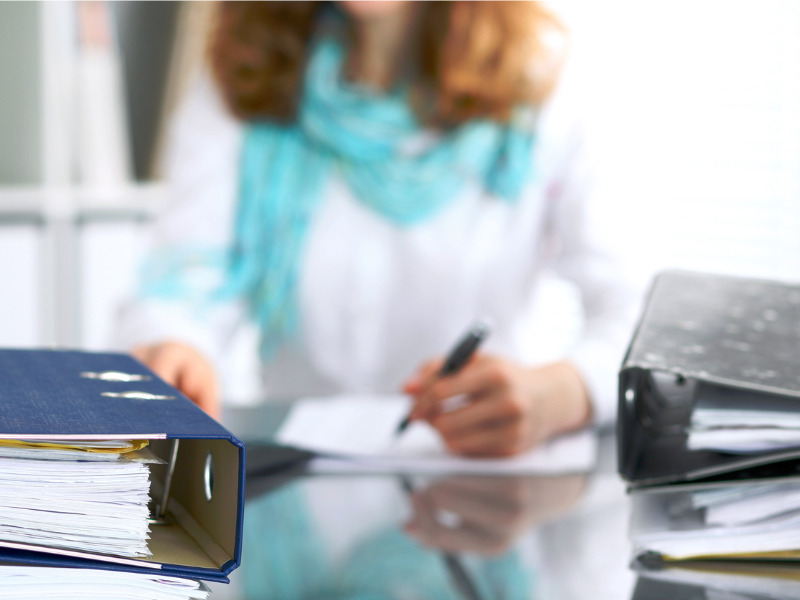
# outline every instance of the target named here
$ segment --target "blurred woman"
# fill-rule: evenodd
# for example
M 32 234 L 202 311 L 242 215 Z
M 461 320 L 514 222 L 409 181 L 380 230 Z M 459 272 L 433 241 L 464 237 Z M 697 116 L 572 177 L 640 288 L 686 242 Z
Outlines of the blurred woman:
M 211 53 L 212 77 L 200 78 L 172 123 L 168 170 L 174 197 L 159 222 L 140 298 L 127 308 L 122 336 L 140 358 L 213 415 L 219 410 L 214 367 L 234 327 L 246 317 L 258 324 L 266 395 L 289 397 L 345 392 L 405 392 L 415 399 L 413 418 L 431 422 L 452 452 L 476 456 L 512 455 L 556 434 L 610 419 L 614 412 L 615 376 L 627 335 L 627 298 L 616 263 L 590 217 L 591 190 L 577 99 L 565 69 L 566 37 L 558 22 L 534 2 L 381 2 L 221 2 Z M 526 364 L 522 359 L 521 330 L 538 277 L 547 267 L 575 284 L 581 295 L 584 318 L 580 341 L 562 359 L 546 364 Z M 495 326 L 486 348 L 454 376 L 438 377 L 441 356 L 477 317 L 490 317 Z M 454 411 L 446 409 L 447 399 L 458 394 L 466 398 Z

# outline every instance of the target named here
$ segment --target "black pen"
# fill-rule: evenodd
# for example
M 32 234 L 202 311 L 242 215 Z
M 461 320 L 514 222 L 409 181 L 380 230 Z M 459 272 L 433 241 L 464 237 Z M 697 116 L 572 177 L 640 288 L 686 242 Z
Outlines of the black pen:
M 451 375 L 456 373 L 461 370 L 490 332 L 489 326 L 483 322 L 477 322 L 466 334 L 453 349 L 447 357 L 444 364 L 438 374 L 439 377 Z M 396 435 L 402 434 L 411 422 L 409 413 L 398 426 L 396 431 Z

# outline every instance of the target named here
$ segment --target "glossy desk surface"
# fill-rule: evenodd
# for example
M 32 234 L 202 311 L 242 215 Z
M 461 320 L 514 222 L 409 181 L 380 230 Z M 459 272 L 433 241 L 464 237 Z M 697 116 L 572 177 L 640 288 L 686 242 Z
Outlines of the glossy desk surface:
M 611 432 L 598 436 L 599 461 L 593 473 L 543 477 L 463 476 L 404 480 L 396 475 L 330 475 L 306 474 L 300 465 L 282 471 L 265 444 L 286 413 L 286 405 L 272 405 L 253 409 L 230 410 L 225 416 L 226 425 L 248 443 L 248 474 L 242 566 L 232 574 L 230 586 L 214 585 L 212 598 L 236 600 L 265 599 L 292 600 L 355 599 L 483 599 L 576 599 L 757 598 L 774 596 L 748 595 L 730 596 L 698 587 L 665 583 L 641 576 L 630 568 L 632 550 L 627 536 L 630 505 L 623 483 L 616 472 L 614 440 Z

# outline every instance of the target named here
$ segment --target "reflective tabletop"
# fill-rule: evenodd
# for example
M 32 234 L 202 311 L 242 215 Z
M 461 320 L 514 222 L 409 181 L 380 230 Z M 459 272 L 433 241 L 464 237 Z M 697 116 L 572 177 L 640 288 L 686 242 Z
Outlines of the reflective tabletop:
M 275 404 L 251 409 L 230 409 L 225 416 L 226 425 L 249 445 L 242 564 L 231 576 L 230 585 L 212 585 L 212 598 L 236 600 L 265 599 L 288 600 L 325 599 L 483 599 L 559 599 L 774 598 L 791 597 L 766 593 L 770 580 L 749 593 L 728 594 L 717 575 L 688 570 L 689 577 L 673 577 L 670 572 L 632 567 L 632 547 L 627 535 L 631 501 L 616 470 L 614 433 L 598 433 L 598 462 L 592 473 L 554 476 L 480 476 L 404 477 L 393 474 L 355 475 L 308 473 L 301 454 L 278 450 L 268 443 L 288 410 L 288 404 Z

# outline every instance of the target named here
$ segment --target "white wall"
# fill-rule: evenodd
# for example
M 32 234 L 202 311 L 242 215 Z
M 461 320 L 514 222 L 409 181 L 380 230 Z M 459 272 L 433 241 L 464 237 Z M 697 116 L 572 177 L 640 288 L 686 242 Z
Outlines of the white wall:
M 0 224 L 0 346 L 32 346 L 37 344 L 41 338 L 40 323 L 41 306 L 40 301 L 42 290 L 39 265 L 41 258 L 41 238 L 38 226 L 30 223 L 17 223 L 15 224 Z
M 575 29 L 576 55 L 584 58 L 589 85 L 587 101 L 601 152 L 599 165 L 612 202 L 620 202 L 625 214 L 617 214 L 625 232 L 622 240 L 644 273 L 669 266 L 787 279 L 800 280 L 800 1 L 778 0 L 761 3 L 713 0 L 681 1 L 665 3 L 623 1 L 597 2 L 563 0 L 555 3 Z
M 109 347 L 117 310 L 122 300 L 134 292 L 137 282 L 138 267 L 143 257 L 147 226 L 142 222 L 95 221 L 87 223 L 80 228 L 79 257 L 82 267 L 80 278 L 81 299 L 80 306 L 80 342 L 83 347 L 93 350 L 101 350 Z

